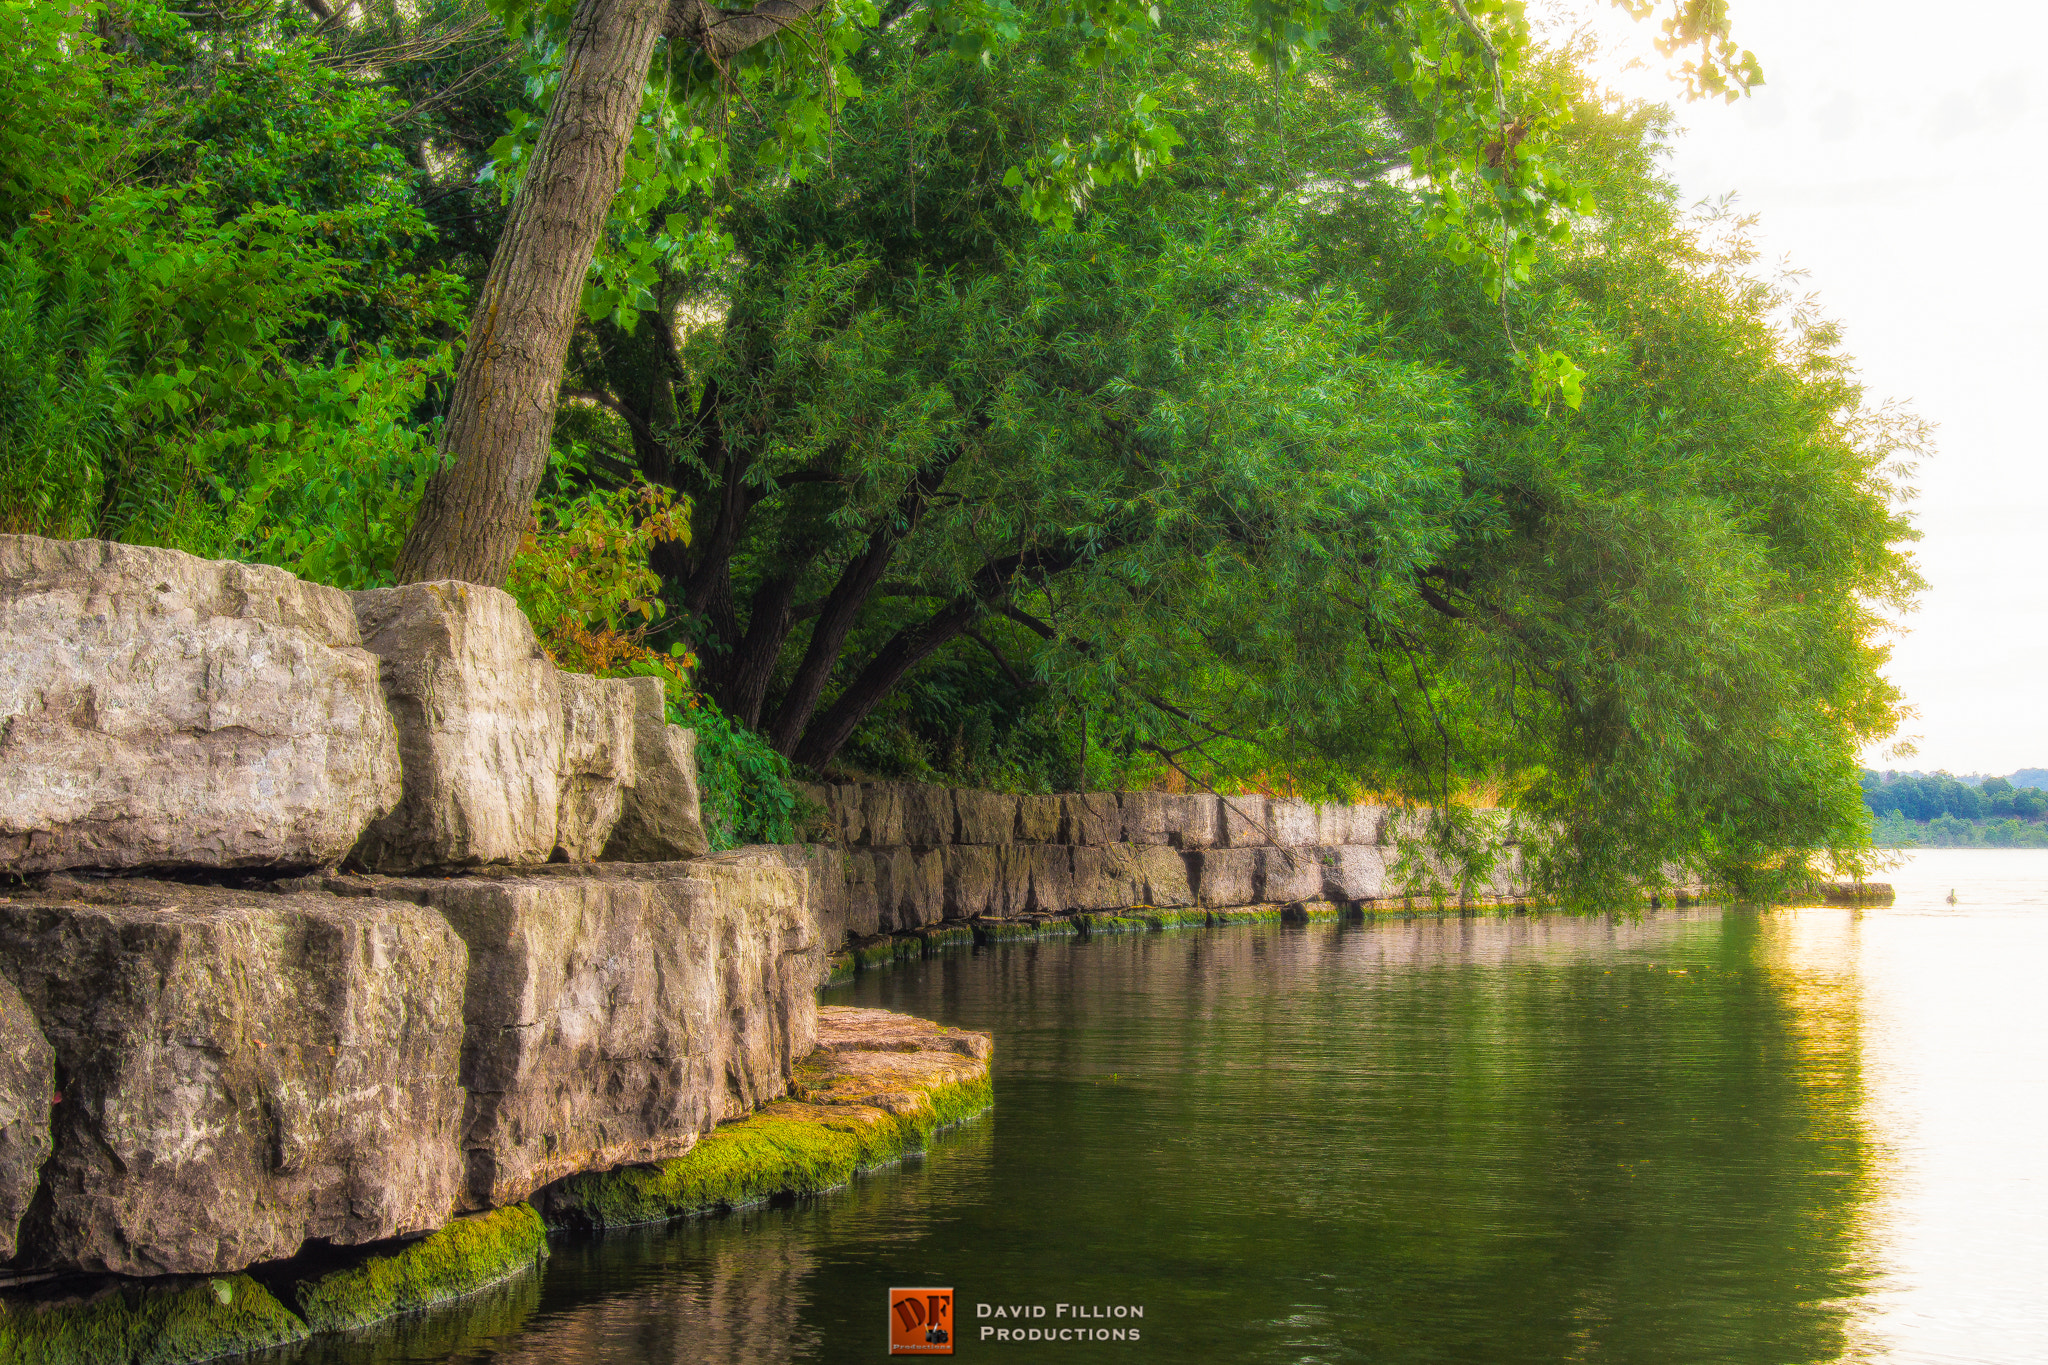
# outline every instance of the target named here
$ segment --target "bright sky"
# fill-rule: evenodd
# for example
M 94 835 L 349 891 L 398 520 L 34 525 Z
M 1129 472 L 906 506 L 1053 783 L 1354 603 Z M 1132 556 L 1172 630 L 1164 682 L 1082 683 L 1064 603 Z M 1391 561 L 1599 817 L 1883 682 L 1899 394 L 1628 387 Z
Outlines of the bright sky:
M 1734 36 L 1761 59 L 1767 86 L 1737 104 L 1677 105 L 1685 129 L 1671 167 L 1690 199 L 1737 192 L 1739 206 L 1762 217 L 1757 231 L 1767 259 L 1785 254 L 1806 271 L 1826 314 L 1840 320 L 1871 397 L 1904 399 L 1935 426 L 1936 451 L 1918 469 L 1913 516 L 1924 537 L 1914 550 L 1929 588 L 1896 644 L 1889 674 L 1919 713 L 1900 733 L 1918 747 L 1909 758 L 1868 751 L 1867 766 L 2000 774 L 2048 762 L 2048 419 L 2048 279 L 2042 267 L 2048 220 L 2048 83 L 2029 68 L 2048 36 L 2048 7 L 1996 0 L 1948 12 L 1918 0 L 1731 0 Z M 1650 58 L 1653 30 L 1613 12 L 1598 24 Z M 1640 71 L 1616 80 L 1627 92 L 1673 100 L 1676 87 Z M 1583 14 L 1599 0 L 1573 0 Z

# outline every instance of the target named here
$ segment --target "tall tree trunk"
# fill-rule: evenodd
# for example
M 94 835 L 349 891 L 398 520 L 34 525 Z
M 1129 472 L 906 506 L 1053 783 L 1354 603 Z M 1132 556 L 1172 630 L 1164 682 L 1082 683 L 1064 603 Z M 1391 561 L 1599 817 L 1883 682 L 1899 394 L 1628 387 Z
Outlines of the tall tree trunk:
M 431 478 L 397 561 L 400 582 L 450 578 L 497 586 L 507 577 L 547 463 L 560 380 L 586 277 L 609 207 L 622 181 L 627 150 L 654 48 L 668 10 L 666 0 L 577 0 L 564 53 L 562 76 L 472 317 L 441 445 L 453 464 Z
M 580 310 L 582 288 L 609 208 L 622 182 L 625 158 L 655 44 L 664 30 L 720 63 L 815 13 L 825 0 L 763 0 L 754 10 L 732 14 L 700 0 L 577 0 L 564 53 L 561 79 L 472 317 L 443 438 L 450 467 L 431 478 L 397 562 L 400 582 L 450 578 L 496 586 L 503 582 L 524 532 L 546 463 L 564 360 Z

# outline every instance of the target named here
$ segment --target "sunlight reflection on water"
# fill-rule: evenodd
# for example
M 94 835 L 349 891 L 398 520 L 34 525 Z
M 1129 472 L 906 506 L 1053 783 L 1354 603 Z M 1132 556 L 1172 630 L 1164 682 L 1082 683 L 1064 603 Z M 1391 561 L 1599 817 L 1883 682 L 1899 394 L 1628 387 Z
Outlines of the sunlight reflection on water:
M 1918 851 L 1888 877 L 1898 890 L 1897 904 L 1856 916 L 1853 937 L 1864 1045 L 1865 1122 L 1882 1158 L 1869 1236 L 1881 1279 L 1852 1315 L 1855 1358 L 1907 1362 L 2048 1362 L 2048 1187 L 2041 1166 L 2048 1153 L 2048 997 L 2040 977 L 2048 968 L 2048 850 L 1930 850 Z

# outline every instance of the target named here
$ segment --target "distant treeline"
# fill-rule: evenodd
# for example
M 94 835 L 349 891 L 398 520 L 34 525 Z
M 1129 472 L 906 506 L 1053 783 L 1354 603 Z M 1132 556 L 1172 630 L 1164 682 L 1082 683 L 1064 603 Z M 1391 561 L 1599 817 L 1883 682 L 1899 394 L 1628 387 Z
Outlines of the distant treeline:
M 1881 847 L 2048 847 L 2048 791 L 2038 785 L 2048 770 L 2024 769 L 2007 778 L 1991 777 L 1974 783 L 1943 774 L 1863 772 L 1861 780 L 1864 801 L 1872 813 L 1874 841 Z

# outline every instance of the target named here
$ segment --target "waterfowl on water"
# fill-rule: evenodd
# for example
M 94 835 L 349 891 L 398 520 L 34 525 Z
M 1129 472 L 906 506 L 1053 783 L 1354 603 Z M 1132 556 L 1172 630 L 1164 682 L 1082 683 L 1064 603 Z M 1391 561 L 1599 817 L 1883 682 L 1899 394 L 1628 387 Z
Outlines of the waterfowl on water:
M 1946 899 L 1948 904 L 1954 905 L 1958 903 L 1956 894 L 1953 888 Z

